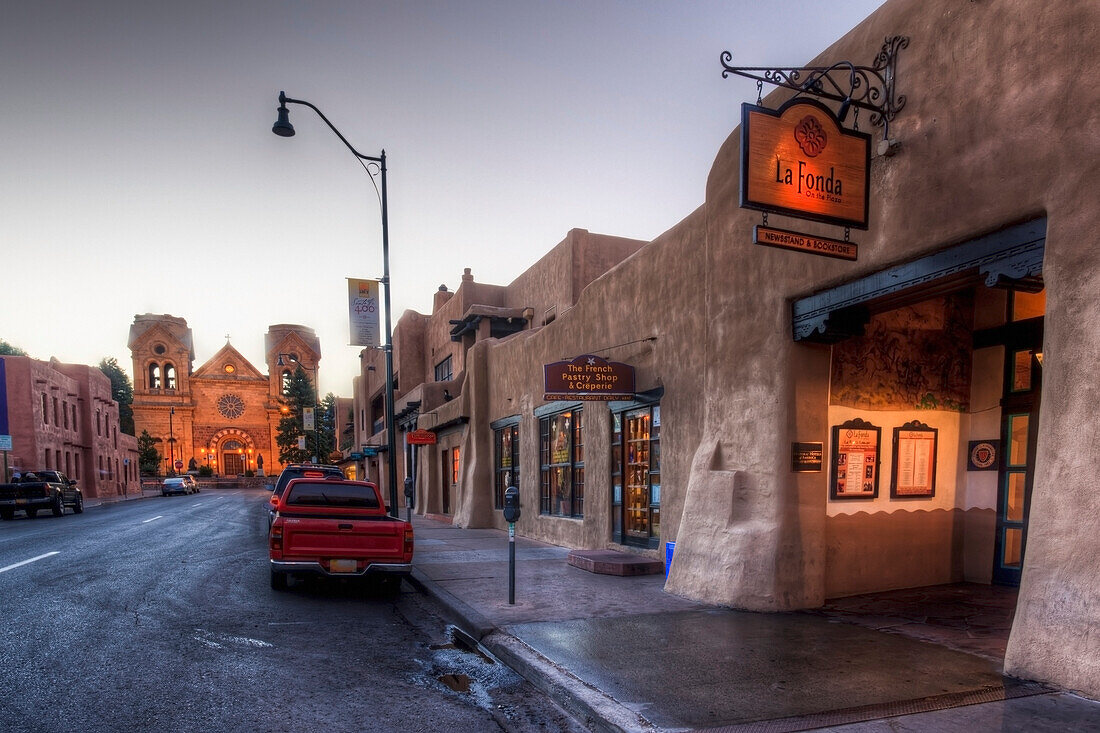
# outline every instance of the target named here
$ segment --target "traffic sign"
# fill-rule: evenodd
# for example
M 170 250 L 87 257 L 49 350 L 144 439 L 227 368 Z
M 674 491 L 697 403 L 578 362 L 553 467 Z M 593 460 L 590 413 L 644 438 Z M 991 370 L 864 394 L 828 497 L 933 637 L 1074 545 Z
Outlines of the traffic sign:
M 0 451 L 13 451 L 12 442 L 12 435 L 0 435 Z
M 176 460 L 174 465 L 177 470 L 181 470 L 184 466 L 184 462 L 181 460 Z

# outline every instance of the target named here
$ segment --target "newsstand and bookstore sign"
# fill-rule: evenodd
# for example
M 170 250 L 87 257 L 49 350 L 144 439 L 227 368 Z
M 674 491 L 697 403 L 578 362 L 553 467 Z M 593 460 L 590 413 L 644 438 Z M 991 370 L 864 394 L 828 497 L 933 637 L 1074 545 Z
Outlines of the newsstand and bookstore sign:
M 740 192 L 740 207 L 859 229 L 867 229 L 870 161 L 870 135 L 844 129 L 830 109 L 814 100 L 794 98 L 775 111 L 750 104 L 742 105 Z M 856 245 L 848 241 L 824 238 L 767 226 L 766 222 L 754 229 L 754 243 L 851 260 L 856 259 Z
M 544 365 L 544 400 L 569 400 L 606 401 L 632 399 L 635 393 L 635 380 L 634 367 L 625 363 L 611 362 L 595 355 L 581 355 L 569 361 L 562 361 Z

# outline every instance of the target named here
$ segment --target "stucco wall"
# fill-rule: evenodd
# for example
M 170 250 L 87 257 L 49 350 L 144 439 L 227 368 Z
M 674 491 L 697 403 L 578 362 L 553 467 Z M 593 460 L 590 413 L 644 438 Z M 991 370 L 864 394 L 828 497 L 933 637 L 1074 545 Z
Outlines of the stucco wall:
M 792 476 L 789 465 L 789 440 L 824 440 L 823 433 L 791 435 L 791 415 L 826 396 L 802 389 L 821 382 L 802 362 L 808 352 L 790 340 L 790 300 L 1037 215 L 1048 216 L 1044 277 L 1048 288 L 1042 406 L 1029 539 L 1018 606 L 1005 671 L 1100 695 L 1100 637 L 1093 628 L 1100 595 L 1094 560 L 1100 553 L 1100 493 L 1093 487 L 1100 468 L 1100 446 L 1091 436 L 1100 389 L 1092 373 L 1100 355 L 1100 268 L 1096 267 L 1095 243 L 1100 237 L 1100 211 L 1094 196 L 1100 182 L 1100 78 L 1081 71 L 1097 66 L 1100 5 L 1086 0 L 957 3 L 953 0 L 892 0 L 810 64 L 825 65 L 844 59 L 870 64 L 885 37 L 897 34 L 911 37 L 898 65 L 897 85 L 908 101 L 890 129 L 901 146 L 897 155 L 872 161 L 871 230 L 852 234 L 860 248 L 858 262 L 843 262 L 752 245 L 750 232 L 760 215 L 738 208 L 738 131 L 734 131 L 717 156 L 708 181 L 706 209 L 706 349 L 711 355 L 736 354 L 737 359 L 708 358 L 705 385 L 705 423 L 688 485 L 684 523 L 668 588 L 685 595 L 746 608 L 777 609 L 820 604 L 823 566 L 813 555 L 821 550 L 825 510 L 825 476 Z M 798 223 L 799 230 L 836 237 L 837 229 Z M 787 95 L 774 92 L 764 103 L 775 108 Z

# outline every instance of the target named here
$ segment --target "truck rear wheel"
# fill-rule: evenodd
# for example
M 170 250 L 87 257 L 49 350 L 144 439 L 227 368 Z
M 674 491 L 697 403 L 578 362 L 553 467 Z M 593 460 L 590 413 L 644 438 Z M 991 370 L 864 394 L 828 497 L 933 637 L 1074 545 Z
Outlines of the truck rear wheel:
M 62 494 L 60 492 L 56 495 L 54 504 L 52 508 L 52 512 L 54 516 L 59 517 L 64 514 L 64 502 Z
M 83 501 L 82 494 L 77 493 L 76 500 L 73 509 L 74 513 L 78 514 L 82 513 L 84 509 L 83 505 Z
M 271 588 L 275 590 L 282 591 L 287 589 L 288 585 L 287 573 L 272 570 L 271 573 L 270 580 Z

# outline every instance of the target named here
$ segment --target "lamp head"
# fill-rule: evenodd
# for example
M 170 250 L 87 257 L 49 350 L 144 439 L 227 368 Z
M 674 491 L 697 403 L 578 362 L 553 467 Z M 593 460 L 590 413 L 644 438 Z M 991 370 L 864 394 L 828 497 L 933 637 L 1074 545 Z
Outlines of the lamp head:
M 289 121 L 289 112 L 285 102 L 286 100 L 285 93 L 280 92 L 279 98 L 280 104 L 277 110 L 278 115 L 276 123 L 272 126 L 272 132 L 283 137 L 291 137 L 295 135 L 295 131 L 292 125 Z

